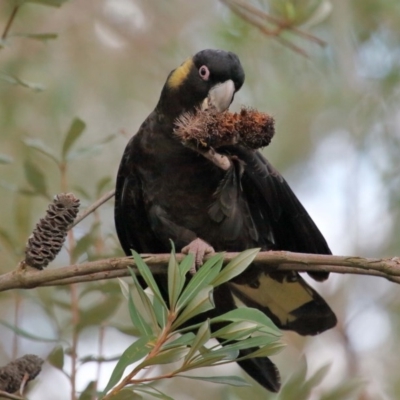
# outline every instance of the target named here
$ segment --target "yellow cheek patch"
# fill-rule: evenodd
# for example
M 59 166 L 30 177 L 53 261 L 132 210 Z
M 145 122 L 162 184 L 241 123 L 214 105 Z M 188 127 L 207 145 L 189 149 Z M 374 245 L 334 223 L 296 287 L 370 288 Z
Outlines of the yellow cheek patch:
M 194 65 L 193 61 L 190 57 L 182 64 L 177 68 L 175 69 L 169 78 L 167 83 L 170 88 L 175 88 L 179 87 L 182 83 L 188 76 L 190 72 Z

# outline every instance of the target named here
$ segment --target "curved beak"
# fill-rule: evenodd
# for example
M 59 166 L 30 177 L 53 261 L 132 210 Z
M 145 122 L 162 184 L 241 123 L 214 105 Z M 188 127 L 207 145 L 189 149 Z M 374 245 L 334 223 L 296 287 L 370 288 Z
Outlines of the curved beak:
M 227 110 L 232 102 L 235 91 L 235 86 L 233 80 L 229 80 L 217 85 L 210 89 L 209 93 L 207 98 L 203 101 L 201 109 L 204 110 L 208 109 L 211 106 L 215 108 L 219 112 Z

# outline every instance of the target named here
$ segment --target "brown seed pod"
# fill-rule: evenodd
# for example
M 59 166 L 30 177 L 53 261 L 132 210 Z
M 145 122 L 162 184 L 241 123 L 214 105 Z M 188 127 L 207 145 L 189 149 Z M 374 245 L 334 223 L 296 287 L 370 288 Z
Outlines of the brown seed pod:
M 39 357 L 35 355 L 28 354 L 11 362 L 5 366 L 0 368 L 0 390 L 4 391 L 8 393 L 14 393 L 20 389 L 22 383 L 25 378 L 25 374 L 27 374 L 27 381 L 33 380 L 41 371 L 41 367 L 44 361 Z
M 243 106 L 239 113 L 224 112 L 219 113 L 212 109 L 204 111 L 199 110 L 194 113 L 185 113 L 176 120 L 175 125 L 174 133 L 185 145 L 200 148 L 207 148 L 211 147 L 216 148 L 227 145 L 240 144 L 253 149 L 257 149 L 268 145 L 274 134 L 274 119 L 267 114 Z
M 40 219 L 28 241 L 25 251 L 25 262 L 29 265 L 38 269 L 42 269 L 48 265 L 52 261 L 53 261 L 63 246 L 69 226 L 73 223 L 78 213 L 80 201 L 71 193 L 63 193 L 56 196 L 53 201 L 49 206 L 44 218 Z

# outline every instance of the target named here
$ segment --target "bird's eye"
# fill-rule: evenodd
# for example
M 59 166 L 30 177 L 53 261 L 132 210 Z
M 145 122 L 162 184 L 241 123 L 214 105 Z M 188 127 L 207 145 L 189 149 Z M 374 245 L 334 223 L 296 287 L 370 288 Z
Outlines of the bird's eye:
M 204 80 L 208 80 L 210 75 L 210 72 L 207 66 L 204 65 L 199 68 L 199 73 L 200 77 Z

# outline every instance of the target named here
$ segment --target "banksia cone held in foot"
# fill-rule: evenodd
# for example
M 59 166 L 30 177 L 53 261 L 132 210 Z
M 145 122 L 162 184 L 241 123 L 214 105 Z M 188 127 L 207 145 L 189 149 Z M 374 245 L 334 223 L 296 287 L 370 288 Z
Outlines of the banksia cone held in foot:
M 0 390 L 9 393 L 13 393 L 19 390 L 24 379 L 28 381 L 33 380 L 41 371 L 41 367 L 44 361 L 39 357 L 35 355 L 26 355 L 11 362 L 5 366 L 0 368 Z M 25 374 L 27 374 L 27 378 L 25 378 Z
M 45 217 L 40 220 L 29 239 L 25 251 L 25 262 L 29 265 L 38 269 L 42 269 L 55 259 L 63 245 L 67 234 L 68 228 L 74 221 L 78 213 L 80 201 L 71 193 L 56 195 L 53 201 L 49 206 Z
M 214 110 L 198 111 L 195 113 L 186 113 L 182 115 L 176 120 L 174 134 L 186 145 L 207 148 L 211 147 L 216 148 L 226 145 L 240 144 L 253 149 L 257 149 L 268 145 L 274 134 L 274 118 L 266 114 L 249 108 L 243 107 L 239 113 L 224 112 L 219 113 Z

